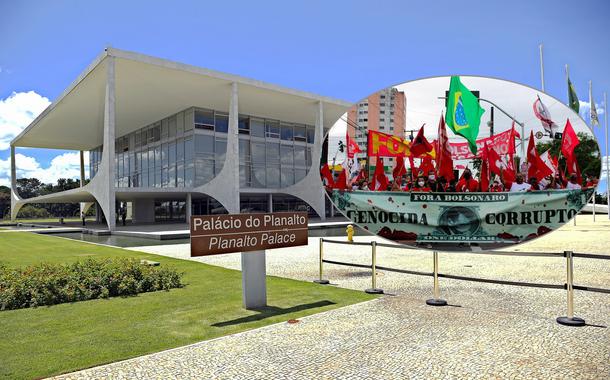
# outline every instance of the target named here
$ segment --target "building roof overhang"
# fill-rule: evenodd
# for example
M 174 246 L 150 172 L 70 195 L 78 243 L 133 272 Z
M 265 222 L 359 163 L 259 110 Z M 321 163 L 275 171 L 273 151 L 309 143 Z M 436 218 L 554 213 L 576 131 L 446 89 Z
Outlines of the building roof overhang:
M 15 146 L 75 150 L 89 150 L 102 145 L 107 71 L 107 65 L 111 56 L 115 58 L 115 136 L 122 136 L 192 106 L 219 110 L 228 112 L 232 83 L 238 83 L 239 113 L 299 123 L 315 124 L 317 102 L 323 103 L 325 128 L 330 128 L 341 115 L 350 107 L 351 103 L 238 76 L 112 48 L 106 48 L 63 93 L 10 143 Z

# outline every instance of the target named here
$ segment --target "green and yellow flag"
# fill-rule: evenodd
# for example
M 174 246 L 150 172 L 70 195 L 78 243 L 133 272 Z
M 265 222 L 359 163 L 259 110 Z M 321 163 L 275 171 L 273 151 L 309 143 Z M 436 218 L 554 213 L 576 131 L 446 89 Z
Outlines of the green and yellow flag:
M 568 80 L 568 105 L 571 109 L 577 113 L 579 113 L 579 101 L 574 87 L 568 76 L 567 82 Z
M 479 100 L 474 96 L 470 90 L 461 83 L 459 76 L 452 76 L 450 83 L 449 93 L 447 101 L 446 120 L 446 124 L 454 133 L 463 137 L 468 141 L 470 149 L 473 154 L 477 154 L 476 140 L 478 136 L 481 117 L 485 111 L 479 106 Z

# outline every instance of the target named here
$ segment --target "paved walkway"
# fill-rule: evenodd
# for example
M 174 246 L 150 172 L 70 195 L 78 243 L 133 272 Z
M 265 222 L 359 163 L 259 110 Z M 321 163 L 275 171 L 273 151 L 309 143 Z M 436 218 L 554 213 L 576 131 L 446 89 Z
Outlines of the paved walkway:
M 259 379 L 364 378 L 387 379 L 421 378 L 474 379 L 610 379 L 610 313 L 610 295 L 577 291 L 575 297 L 576 315 L 584 317 L 589 325 L 582 328 L 570 328 L 556 324 L 555 317 L 566 314 L 565 291 L 478 283 L 441 279 L 442 296 L 452 305 L 444 308 L 427 307 L 424 302 L 431 294 L 431 278 L 380 271 L 378 285 L 390 294 L 376 300 L 307 317 L 295 324 L 284 323 L 66 375 L 64 379 L 125 378 L 154 379 Z M 565 263 L 563 258 L 490 256 L 462 253 L 440 253 L 440 272 L 498 279 L 564 284 Z M 610 222 L 591 223 L 589 216 L 579 216 L 576 227 L 570 225 L 557 232 L 519 247 L 523 251 L 587 250 L 597 253 L 610 253 Z M 312 239 L 310 246 L 273 251 L 267 255 L 268 274 L 310 280 L 317 275 L 317 239 Z M 378 265 L 425 271 L 431 270 L 431 252 L 378 248 Z M 577 259 L 575 263 L 575 283 L 610 289 L 610 260 Z M 328 265 L 325 273 L 335 285 L 361 290 L 370 286 L 370 270 Z M 370 263 L 370 247 L 330 245 L 325 250 L 328 259 L 366 263 Z M 139 248 L 135 249 L 180 257 L 188 253 L 188 244 Z M 239 254 L 197 258 L 197 260 L 233 268 L 239 268 Z

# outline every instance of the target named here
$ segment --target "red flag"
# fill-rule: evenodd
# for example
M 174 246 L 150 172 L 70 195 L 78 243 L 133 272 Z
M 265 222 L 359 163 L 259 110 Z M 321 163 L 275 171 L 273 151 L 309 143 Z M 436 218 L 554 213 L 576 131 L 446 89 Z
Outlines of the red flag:
M 575 173 L 577 173 L 578 167 L 574 155 L 574 149 L 578 146 L 580 142 L 577 135 L 574 131 L 569 119 L 568 119 L 563 133 L 561 151 L 566 159 L 567 163 L 568 175 Z
M 382 158 L 378 156 L 377 157 L 375 169 L 371 183 L 371 190 L 378 190 L 383 191 L 387 190 L 388 184 L 388 180 L 385 174 Z
M 432 151 L 433 147 L 424 136 L 424 125 L 420 129 L 417 135 L 411 144 L 410 149 L 411 153 L 414 157 L 418 157 L 423 155 L 428 152 Z
M 327 164 L 324 164 L 320 172 L 322 176 L 322 181 L 324 185 L 332 188 L 334 187 L 334 180 L 331 172 Z
M 539 180 L 549 175 L 553 175 L 553 172 L 540 157 L 537 151 L 533 135 L 533 131 L 531 131 L 527 150 L 528 174 L 528 178 L 536 177 Z
M 355 153 L 360 153 L 361 151 L 358 145 L 355 141 L 351 139 L 348 133 L 346 133 L 347 149 L 347 158 L 354 158 Z
M 409 148 L 409 144 L 400 137 L 373 130 L 368 130 L 368 146 L 367 155 L 370 157 L 379 156 L 388 157 L 407 156 L 411 155 Z
M 534 115 L 540 120 L 545 131 L 552 135 L 553 129 L 556 125 L 551 119 L 550 113 L 546 107 L 542 102 L 539 95 L 533 105 Z
M 417 173 L 416 174 L 417 167 L 415 166 L 413 156 L 410 156 L 408 157 L 411 171 L 411 181 L 414 181 L 414 177 L 416 177 Z
M 534 139 L 533 131 L 531 131 L 527 149 L 528 174 L 528 178 L 535 177 L 537 173 L 538 169 L 538 157 Z
M 483 153 L 482 161 L 487 163 L 488 170 L 497 175 L 501 175 L 501 171 L 504 166 L 500 157 L 497 152 L 493 148 L 489 148 L 486 143 Z
M 348 188 L 347 181 L 347 176 L 346 171 L 347 170 L 343 169 L 340 174 L 335 183 L 333 187 L 335 189 L 344 190 Z
M 419 175 L 422 175 L 427 176 L 430 171 L 435 171 L 434 164 L 433 166 L 432 160 L 429 156 L 425 156 L 422 160 L 419 169 Z
M 449 182 L 454 178 L 453 165 L 453 160 L 451 155 L 451 151 L 443 115 L 441 115 L 438 127 L 438 138 L 437 142 L 436 153 L 437 173 L 439 177 L 443 177 Z
M 398 156 L 396 160 L 396 165 L 393 171 L 393 177 L 395 180 L 400 177 L 406 174 L 406 169 L 404 161 L 404 159 L 402 156 Z
M 480 184 L 480 191 L 485 192 L 489 191 L 489 170 L 487 162 L 487 160 L 483 158 L 481 167 Z M 487 145 L 485 147 L 487 150 Z

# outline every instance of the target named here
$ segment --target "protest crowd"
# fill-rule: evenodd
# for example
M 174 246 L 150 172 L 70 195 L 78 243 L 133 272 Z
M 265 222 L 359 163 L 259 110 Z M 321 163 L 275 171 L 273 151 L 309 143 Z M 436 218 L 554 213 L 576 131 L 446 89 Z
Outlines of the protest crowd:
M 459 77 L 452 77 L 450 92 L 460 90 L 460 95 L 456 104 L 448 103 L 446 118 L 441 115 L 438 127 L 438 138 L 431 143 L 425 138 L 423 125 L 411 143 L 397 136 L 371 130 L 367 131 L 367 151 L 362 165 L 355 155 L 362 153 L 358 145 L 346 132 L 346 159 L 340 170 L 333 172 L 325 163 L 321 169 L 322 180 L 327 190 L 360 191 L 427 192 L 520 192 L 567 189 L 572 190 L 597 186 L 598 179 L 592 174 L 581 174 L 574 151 L 580 142 L 568 118 L 561 136 L 561 153 L 566 163 L 560 168 L 558 156 L 553 157 L 549 151 L 538 153 L 534 139 L 534 131 L 530 132 L 526 153 L 519 166 L 515 162 L 515 140 L 521 139 L 515 128 L 514 121 L 511 129 L 490 137 L 478 139 L 478 125 L 483 111 L 477 100 L 459 81 Z M 548 132 L 556 124 L 551 120 L 547 110 L 538 97 L 534 104 L 534 112 Z M 453 164 L 454 160 L 478 160 L 480 164 L 475 177 L 470 168 Z M 385 173 L 383 157 L 394 157 L 395 163 L 391 181 Z M 466 137 L 466 143 L 450 143 L 446 129 L 447 124 L 455 134 Z M 373 174 L 369 172 L 371 158 L 376 158 Z M 458 168 L 463 170 L 458 178 Z M 419 165 L 415 166 L 415 159 L 419 160 Z M 405 158 L 409 163 L 409 168 L 405 164 Z M 469 134 L 463 131 L 475 130 Z

